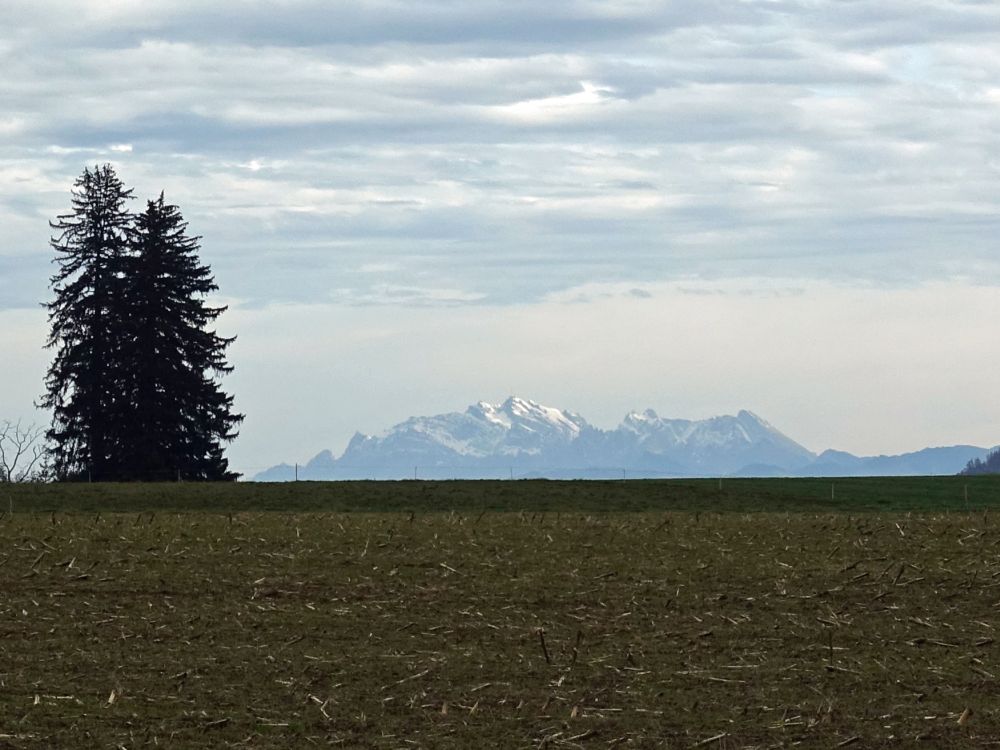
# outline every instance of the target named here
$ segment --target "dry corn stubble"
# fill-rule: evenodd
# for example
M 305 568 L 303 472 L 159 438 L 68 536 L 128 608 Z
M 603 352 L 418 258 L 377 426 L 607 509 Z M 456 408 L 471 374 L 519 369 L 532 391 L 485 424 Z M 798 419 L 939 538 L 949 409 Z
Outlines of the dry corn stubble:
M 200 514 L 14 514 L 0 528 L 0 747 L 303 747 L 314 744 L 350 747 L 888 747 L 921 742 L 935 748 L 983 746 L 1000 736 L 994 615 L 1000 599 L 1000 533 L 984 514 L 868 515 L 664 513 Z

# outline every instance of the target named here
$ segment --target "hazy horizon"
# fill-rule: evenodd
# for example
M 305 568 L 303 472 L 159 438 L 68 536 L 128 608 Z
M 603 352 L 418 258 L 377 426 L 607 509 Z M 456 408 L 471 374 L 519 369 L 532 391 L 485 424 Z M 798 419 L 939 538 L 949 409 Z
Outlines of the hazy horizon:
M 861 455 L 904 453 L 932 445 L 1000 443 L 1000 400 L 990 396 L 1000 359 L 993 322 L 1000 319 L 1000 131 L 1000 6 L 957 0 L 855 4 L 788 0 L 685 4 L 645 0 L 559 3 L 362 0 L 344 7 L 313 0 L 273 4 L 182 1 L 160 6 L 86 0 L 8 0 L 0 15 L 0 303 L 0 419 L 46 420 L 33 410 L 51 352 L 42 351 L 51 257 L 48 221 L 68 208 L 72 183 L 86 165 L 111 162 L 141 200 L 165 190 L 199 236 L 229 309 L 220 331 L 240 337 L 229 352 L 235 373 L 223 381 L 247 419 L 229 453 L 234 468 L 245 472 L 344 446 L 355 431 L 376 433 L 411 416 L 441 413 L 515 394 L 580 413 L 598 427 L 613 427 L 631 409 L 695 419 L 750 409 L 814 452 L 833 447 Z

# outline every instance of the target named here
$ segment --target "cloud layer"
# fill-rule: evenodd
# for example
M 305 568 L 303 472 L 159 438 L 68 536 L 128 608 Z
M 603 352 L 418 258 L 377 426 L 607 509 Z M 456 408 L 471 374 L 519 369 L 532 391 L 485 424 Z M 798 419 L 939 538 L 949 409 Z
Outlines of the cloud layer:
M 784 0 L 683 4 L 637 0 L 607 3 L 461 2 L 179 2 L 156 8 L 136 2 L 11 2 L 0 11 L 0 144 L 0 305 L 32 305 L 44 292 L 45 221 L 66 204 L 68 186 L 85 163 L 110 160 L 147 195 L 165 187 L 199 232 L 228 292 L 251 302 L 340 299 L 395 304 L 401 287 L 429 302 L 521 302 L 594 280 L 775 275 L 912 282 L 947 275 L 997 281 L 1000 86 L 1000 7 L 960 1 L 847 3 Z

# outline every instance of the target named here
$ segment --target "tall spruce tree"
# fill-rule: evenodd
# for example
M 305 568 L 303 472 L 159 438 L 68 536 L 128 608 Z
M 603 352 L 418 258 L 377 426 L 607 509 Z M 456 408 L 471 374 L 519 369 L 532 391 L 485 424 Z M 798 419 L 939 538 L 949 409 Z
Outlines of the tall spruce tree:
M 109 165 L 84 170 L 73 186 L 71 212 L 58 217 L 50 226 L 59 233 L 50 240 L 59 270 L 50 278 L 55 299 L 46 305 L 51 329 L 46 346 L 56 351 L 47 373 L 41 406 L 52 410 L 52 424 L 47 432 L 51 467 L 56 477 L 64 479 L 90 478 L 96 481 L 115 478 L 112 466 L 120 438 L 118 417 L 124 406 L 115 387 L 124 332 L 122 303 L 132 221 L 127 205 L 132 195 Z
M 124 478 L 154 480 L 180 476 L 186 479 L 209 480 L 235 479 L 223 452 L 223 443 L 233 440 L 243 416 L 233 412 L 233 397 L 223 392 L 216 378 L 232 371 L 224 352 L 235 339 L 222 337 L 208 327 L 228 308 L 208 306 L 204 297 L 218 289 L 209 267 L 199 262 L 199 237 L 189 235 L 179 208 L 166 202 L 162 193 L 156 201 L 148 201 L 146 210 L 136 217 L 125 304 L 130 346 L 123 352 L 126 375 L 122 384 L 131 407 L 124 430 L 132 438 L 123 446 L 121 471 Z
M 59 270 L 51 279 L 55 300 L 47 305 L 51 328 L 47 346 L 55 350 L 41 405 L 52 409 L 52 424 L 47 433 L 51 466 L 57 478 L 102 481 L 186 479 L 233 480 L 222 446 L 233 439 L 244 416 L 233 412 L 233 398 L 222 391 L 216 378 L 231 371 L 224 353 L 234 339 L 222 337 L 208 328 L 227 308 L 207 306 L 204 297 L 217 289 L 209 267 L 198 261 L 199 237 L 190 237 L 178 207 L 166 203 L 162 194 L 137 217 L 125 208 L 133 192 L 125 188 L 110 165 L 85 170 L 73 187 L 72 211 L 51 224 L 60 233 L 51 240 Z

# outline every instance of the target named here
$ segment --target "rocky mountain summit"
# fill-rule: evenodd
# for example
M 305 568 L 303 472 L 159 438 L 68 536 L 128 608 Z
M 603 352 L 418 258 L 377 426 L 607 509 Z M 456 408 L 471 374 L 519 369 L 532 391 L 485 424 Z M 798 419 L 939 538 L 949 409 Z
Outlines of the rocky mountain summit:
M 661 418 L 653 409 L 627 414 L 619 426 L 610 431 L 594 427 L 578 414 L 513 396 L 496 405 L 482 400 L 463 411 L 409 419 L 376 436 L 356 433 L 339 459 L 327 449 L 297 469 L 299 479 L 500 478 L 520 477 L 593 478 L 711 476 L 806 476 L 833 475 L 957 473 L 970 458 L 985 455 L 986 449 L 969 446 L 933 449 L 903 456 L 859 457 L 833 450 L 816 455 L 750 411 L 698 420 Z M 283 463 L 253 477 L 259 481 L 283 481 L 296 478 L 296 467 Z

